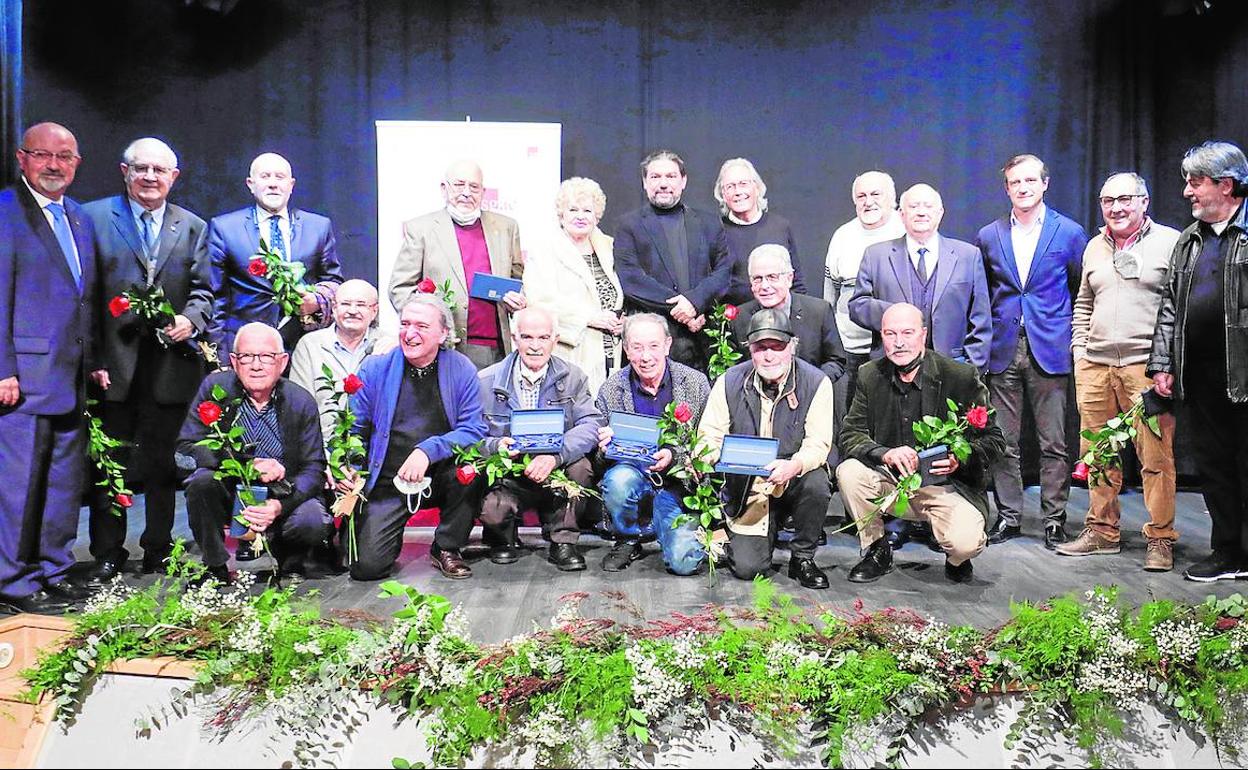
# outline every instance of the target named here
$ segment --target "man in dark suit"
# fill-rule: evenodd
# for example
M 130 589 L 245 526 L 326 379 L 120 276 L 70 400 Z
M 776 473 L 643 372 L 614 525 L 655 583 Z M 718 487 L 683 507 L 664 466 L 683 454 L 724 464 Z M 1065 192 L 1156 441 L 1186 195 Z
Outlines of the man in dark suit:
M 288 206 L 295 182 L 289 162 L 280 155 L 265 152 L 252 162 L 247 184 L 257 204 L 213 218 L 209 224 L 208 247 L 211 258 L 214 311 L 209 336 L 218 347 L 218 356 L 223 363 L 238 329 L 246 323 L 257 321 L 279 328 L 286 349 L 292 351 L 304 331 L 329 325 L 335 289 L 343 280 L 331 221 L 323 216 Z M 272 281 L 248 271 L 262 240 L 289 261 L 305 265 L 304 283 L 307 287 L 296 318 L 288 315 L 274 300 Z
M 1012 203 L 1012 213 L 984 227 L 978 233 L 977 244 L 983 256 L 991 302 L 993 332 L 987 371 L 989 392 L 1007 443 L 1006 454 L 993 470 L 996 503 L 999 515 L 989 532 L 989 543 L 997 543 L 1019 536 L 1023 499 L 1019 444 L 1024 403 L 1029 404 L 1034 415 L 1040 446 L 1041 509 L 1045 522 L 1044 544 L 1051 550 L 1068 539 L 1064 529 L 1071 471 L 1066 446 L 1066 406 L 1072 362 L 1071 350 L 1073 303 L 1081 281 L 1082 255 L 1088 241 L 1084 228 L 1043 203 L 1050 175 L 1041 159 L 1025 153 L 1012 158 L 1003 167 L 1006 191 Z
M 212 310 L 205 221 L 166 199 L 179 174 L 177 156 L 167 144 L 155 138 L 142 138 L 127 146 L 120 166 L 126 193 L 85 204 L 84 211 L 92 223 L 100 270 L 101 295 L 106 301 L 134 287 L 160 287 L 174 309 L 174 319 L 158 331 L 133 313 L 101 312 L 102 354 L 109 380 L 101 416 L 107 434 L 134 445 L 124 464 L 143 479 L 147 525 L 141 538 L 144 573 L 156 572 L 170 552 L 177 480 L 173 457 L 178 428 L 203 376 L 203 366 L 193 346 L 207 329 Z M 126 517 L 113 514 L 113 502 L 101 493 L 91 498 L 91 552 L 98 562 L 90 577 L 104 584 L 119 573 L 129 555 L 125 549 Z
M 0 612 L 59 613 L 88 593 L 67 581 L 87 463 L 83 414 L 87 373 L 98 380 L 103 376 L 95 364 L 93 335 L 97 301 L 95 256 L 90 223 L 76 203 L 64 196 L 81 160 L 74 135 L 56 123 L 40 123 L 28 129 L 16 154 L 22 176 L 18 184 L 0 193 L 0 466 L 7 472 L 0 493 Z
M 872 358 L 884 356 L 879 332 L 883 314 L 891 305 L 900 302 L 914 304 L 923 311 L 931 348 L 956 360 L 971 364 L 982 372 L 987 364 L 992 331 L 989 298 L 982 258 L 972 244 L 939 235 L 938 229 L 944 213 L 941 195 L 929 185 L 917 184 L 905 191 L 900 198 L 900 214 L 906 233 L 904 237 L 870 246 L 864 253 L 853 296 L 849 302 L 850 317 L 855 323 L 872 330 L 874 339 Z
M 724 232 L 718 216 L 685 206 L 680 200 L 687 182 L 684 160 L 670 150 L 660 150 L 650 154 L 642 163 L 643 185 L 650 204 L 624 215 L 617 225 L 614 244 L 615 266 L 625 297 L 625 312 L 656 312 L 674 319 L 671 358 L 697 369 L 705 369 L 707 347 L 699 334 L 706 322 L 705 316 L 727 291 L 731 268 Z

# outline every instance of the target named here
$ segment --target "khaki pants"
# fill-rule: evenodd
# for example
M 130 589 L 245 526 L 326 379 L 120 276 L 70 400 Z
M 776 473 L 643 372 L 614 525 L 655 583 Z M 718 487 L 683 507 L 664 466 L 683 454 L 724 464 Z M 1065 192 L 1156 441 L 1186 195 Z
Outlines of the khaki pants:
M 1176 474 L 1173 453 L 1175 417 L 1169 413 L 1157 416 L 1162 436 L 1158 438 L 1141 420 L 1136 423 L 1137 438 L 1133 441 L 1141 464 L 1145 503 L 1151 520 L 1142 527 L 1145 537 L 1177 540 L 1179 534 L 1174 530 Z M 1145 363 L 1116 367 L 1091 362 L 1084 358 L 1075 363 L 1077 400 L 1082 430 L 1099 430 L 1113 417 L 1131 407 L 1133 398 L 1153 384 L 1145 373 Z M 1122 484 L 1122 473 L 1119 467 L 1106 472 L 1108 484 L 1089 485 L 1090 503 L 1085 525 L 1115 543 L 1120 539 L 1120 508 L 1118 497 Z M 1089 442 L 1081 438 L 1080 457 L 1089 448 Z
M 910 507 L 903 518 L 930 521 L 935 538 L 945 552 L 950 565 L 957 566 L 981 553 L 986 545 L 985 521 L 981 512 L 949 485 L 922 487 L 912 495 Z M 884 536 L 883 520 L 875 513 L 876 505 L 871 502 L 896 488 L 883 473 L 855 459 L 849 459 L 839 465 L 836 471 L 839 488 L 844 501 L 858 526 L 861 545 L 865 548 Z

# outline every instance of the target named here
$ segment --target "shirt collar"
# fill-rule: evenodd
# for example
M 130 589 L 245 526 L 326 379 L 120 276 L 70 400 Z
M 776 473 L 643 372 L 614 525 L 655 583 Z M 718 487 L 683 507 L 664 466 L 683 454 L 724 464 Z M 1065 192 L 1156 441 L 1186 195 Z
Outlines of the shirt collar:
M 792 375 L 796 366 L 795 360 L 778 383 L 777 397 L 773 400 L 778 401 L 782 397 L 787 394 L 789 383 L 793 380 Z M 756 369 L 752 373 L 751 380 L 755 388 L 763 398 L 768 398 L 764 389 L 764 382 Z
M 59 201 L 54 201 L 38 192 L 32 187 L 24 175 L 20 175 L 22 181 L 35 199 L 40 209 L 45 209 L 51 203 L 58 203 L 63 205 L 64 201 L 63 197 Z
M 516 365 L 516 376 L 525 385 L 530 388 L 534 387 L 540 384 L 548 372 L 549 368 L 549 361 L 539 370 L 535 372 L 531 371 L 522 361 L 517 358 Z
M 664 373 L 660 381 L 658 390 L 661 391 L 666 387 L 670 387 L 672 372 L 671 360 L 669 356 L 665 361 Z M 630 380 L 637 389 L 642 390 L 642 383 L 639 376 L 633 367 L 629 364 L 628 369 Z
M 1047 212 L 1047 207 L 1042 201 L 1038 206 L 1038 210 L 1036 218 L 1033 224 L 1030 228 L 1025 228 L 1027 232 L 1040 228 L 1044 223 Z M 1010 223 L 1012 228 L 1018 227 L 1023 230 L 1023 227 L 1013 211 L 1011 209 L 1010 218 Z
M 289 208 L 287 207 L 275 213 L 269 211 L 257 205 L 256 208 L 257 218 L 257 222 L 266 223 L 270 219 L 275 217 L 282 219 L 289 220 Z
M 128 196 L 125 196 L 133 216 L 137 220 L 141 219 L 142 214 L 148 210 Z M 158 223 L 163 222 L 163 218 L 167 209 L 167 200 L 156 209 L 150 212 L 154 222 Z
M 1140 227 L 1125 242 L 1122 250 L 1127 249 L 1136 244 L 1146 236 L 1150 230 L 1153 222 L 1150 217 L 1146 215 Z M 1102 236 L 1114 250 L 1119 250 L 1113 236 L 1109 231 L 1108 226 L 1103 226 L 1101 229 Z
M 939 245 L 939 233 L 933 233 L 932 237 L 924 244 L 920 244 L 908 234 L 905 236 L 907 252 L 912 255 L 917 256 L 919 248 L 926 248 L 928 254 L 933 255 L 937 254 Z

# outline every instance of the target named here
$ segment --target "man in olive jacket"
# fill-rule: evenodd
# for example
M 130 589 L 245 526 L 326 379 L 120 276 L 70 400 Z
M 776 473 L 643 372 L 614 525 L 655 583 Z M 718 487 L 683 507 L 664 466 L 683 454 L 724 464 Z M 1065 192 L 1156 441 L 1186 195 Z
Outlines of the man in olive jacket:
M 945 419 L 948 399 L 957 404 L 961 415 L 988 404 L 988 393 L 975 368 L 925 348 L 927 331 L 919 308 L 900 302 L 887 309 L 880 325 L 886 358 L 872 361 L 859 370 L 856 390 L 840 436 L 842 456 L 848 458 L 837 467 L 837 480 L 846 504 L 857 524 L 866 555 L 848 574 L 852 582 L 872 582 L 892 570 L 892 551 L 885 539 L 882 521 L 873 500 L 891 492 L 897 484 L 881 467 L 898 476 L 919 470 L 919 459 L 910 425 L 930 415 Z M 913 495 L 905 517 L 930 520 L 937 541 L 946 554 L 946 576 L 955 582 L 968 582 L 973 574 L 970 560 L 984 549 L 988 506 L 986 491 L 989 467 L 1005 453 L 1004 437 L 988 411 L 977 411 L 966 434 L 972 454 L 961 464 L 952 453 L 932 465 L 933 476 L 949 476 L 948 483 L 922 486 Z

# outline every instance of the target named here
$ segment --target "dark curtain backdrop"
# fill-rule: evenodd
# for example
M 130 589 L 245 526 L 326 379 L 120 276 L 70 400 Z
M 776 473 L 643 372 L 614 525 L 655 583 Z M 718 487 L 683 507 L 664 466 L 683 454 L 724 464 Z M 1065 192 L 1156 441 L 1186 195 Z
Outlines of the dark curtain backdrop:
M 711 184 L 722 160 L 739 155 L 753 159 L 768 184 L 772 208 L 794 221 L 802 266 L 817 286 L 830 233 L 853 215 L 849 191 L 854 174 L 871 167 L 889 170 L 901 189 L 922 180 L 944 194 L 946 235 L 972 240 L 979 227 L 1007 211 L 998 168 L 1014 152 L 1036 152 L 1053 173 L 1047 201 L 1092 229 L 1100 224 L 1094 197 L 1110 171 L 1136 169 L 1152 183 L 1155 218 L 1181 227 L 1190 220 L 1177 168 L 1184 149 L 1213 136 L 1244 144 L 1248 97 L 1240 72 L 1248 54 L 1248 3 L 1214 0 L 1211 11 L 1196 15 L 1191 0 L 790 0 L 778 2 L 635 0 L 605 8 L 562 0 L 498 2 L 475 0 L 243 0 L 227 16 L 173 0 L 97 2 L 2 0 L 5 146 L 15 146 L 18 121 L 57 120 L 76 131 L 85 159 L 71 194 L 84 201 L 120 190 L 116 161 L 129 140 L 149 134 L 164 138 L 180 153 L 182 174 L 172 197 L 207 217 L 248 203 L 244 180 L 250 160 L 261 151 L 279 151 L 295 166 L 297 204 L 334 218 L 347 274 L 376 280 L 376 170 L 373 120 L 384 119 L 562 122 L 564 176 L 593 176 L 608 192 L 607 231 L 621 213 L 642 203 L 637 162 L 650 148 L 670 147 L 685 155 L 690 171 L 689 201 L 711 208 Z

